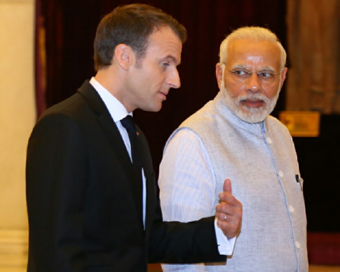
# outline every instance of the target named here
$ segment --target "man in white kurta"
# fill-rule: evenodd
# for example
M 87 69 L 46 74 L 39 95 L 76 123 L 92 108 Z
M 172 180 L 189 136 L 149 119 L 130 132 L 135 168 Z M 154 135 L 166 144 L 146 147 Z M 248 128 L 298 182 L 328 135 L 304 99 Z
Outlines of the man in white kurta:
M 179 127 L 170 137 L 165 147 L 163 160 L 161 164 L 159 181 L 162 211 L 164 220 L 191 221 L 214 214 L 214 208 L 219 199 L 218 195 L 226 178 L 230 178 L 234 195 L 243 205 L 243 218 L 241 230 L 235 244 L 234 250 L 225 263 L 186 265 L 162 265 L 164 271 L 208 271 L 277 272 L 308 271 L 308 265 L 306 245 L 306 218 L 303 194 L 303 181 L 300 175 L 295 149 L 289 131 L 276 119 L 268 115 L 273 109 L 284 81 L 287 70 L 284 66 L 286 58 L 285 52 L 275 35 L 266 29 L 254 27 L 246 27 L 235 31 L 221 44 L 220 61 L 216 66 L 216 75 L 220 90 L 214 100 L 209 102 L 201 109 L 186 120 Z

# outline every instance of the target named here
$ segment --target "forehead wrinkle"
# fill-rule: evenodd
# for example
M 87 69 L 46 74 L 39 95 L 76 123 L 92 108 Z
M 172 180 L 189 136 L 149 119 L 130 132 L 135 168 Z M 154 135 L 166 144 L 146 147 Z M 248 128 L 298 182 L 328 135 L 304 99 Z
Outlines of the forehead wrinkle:
M 264 61 L 264 60 L 263 56 L 255 56 L 252 54 L 246 57 L 247 62 L 248 61 L 250 61 L 254 63 L 259 63 Z

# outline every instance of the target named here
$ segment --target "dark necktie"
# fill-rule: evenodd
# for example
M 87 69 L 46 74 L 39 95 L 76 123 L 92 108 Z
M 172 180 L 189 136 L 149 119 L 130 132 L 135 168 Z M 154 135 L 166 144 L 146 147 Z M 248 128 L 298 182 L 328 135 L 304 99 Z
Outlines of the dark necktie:
M 141 162 L 140 158 L 138 141 L 137 137 L 138 137 L 135 124 L 132 116 L 128 115 L 126 117 L 121 120 L 122 125 L 124 126 L 128 133 L 129 139 L 130 139 L 131 149 L 132 161 L 134 165 L 140 167 L 141 169 Z
M 125 128 L 127 130 L 130 141 L 131 147 L 132 162 L 133 164 L 135 175 L 136 184 L 134 184 L 135 187 L 133 188 L 136 192 L 137 201 L 139 210 L 141 211 L 142 209 L 142 170 L 141 155 L 140 146 L 135 124 L 133 119 L 132 116 L 128 115 L 126 117 L 121 120 L 121 123 Z

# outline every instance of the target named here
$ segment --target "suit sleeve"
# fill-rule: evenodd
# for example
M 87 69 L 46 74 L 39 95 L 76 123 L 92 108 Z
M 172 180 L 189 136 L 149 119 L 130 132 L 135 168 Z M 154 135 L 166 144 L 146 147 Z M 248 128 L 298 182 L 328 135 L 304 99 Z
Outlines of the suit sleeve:
M 69 116 L 60 115 L 49 115 L 40 120 L 34 129 L 30 138 L 27 151 L 26 178 L 27 205 L 29 221 L 29 260 L 34 263 L 35 271 L 78 271 L 81 265 L 82 247 L 83 198 L 84 194 L 86 177 L 86 165 L 80 129 Z
M 219 254 L 214 228 L 214 217 L 210 217 L 186 223 L 174 222 L 163 222 L 159 219 L 161 216 L 154 222 L 152 233 L 149 242 L 149 255 L 148 261 L 151 263 L 180 263 L 185 264 L 205 262 L 226 262 L 226 256 Z M 157 214 L 160 214 L 161 212 L 159 207 Z

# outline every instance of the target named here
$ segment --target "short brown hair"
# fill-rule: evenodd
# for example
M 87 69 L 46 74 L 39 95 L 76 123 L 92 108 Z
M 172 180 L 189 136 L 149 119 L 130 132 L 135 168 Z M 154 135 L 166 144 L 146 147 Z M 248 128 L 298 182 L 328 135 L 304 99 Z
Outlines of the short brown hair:
M 184 44 L 187 36 L 185 27 L 182 25 L 175 19 L 161 10 L 149 5 L 143 4 L 132 4 L 118 7 L 104 17 L 98 25 L 94 43 L 94 62 L 96 71 L 100 68 L 111 65 L 114 50 L 118 44 L 125 44 L 131 47 L 136 54 L 138 61 L 142 59 L 146 51 L 149 37 L 154 31 L 164 26 L 169 26 Z

